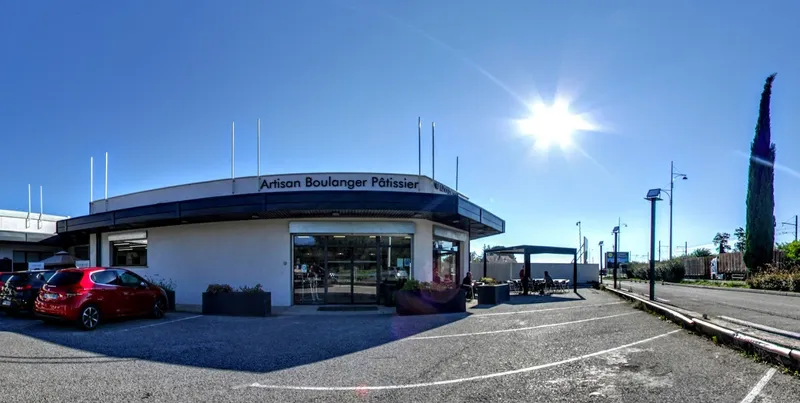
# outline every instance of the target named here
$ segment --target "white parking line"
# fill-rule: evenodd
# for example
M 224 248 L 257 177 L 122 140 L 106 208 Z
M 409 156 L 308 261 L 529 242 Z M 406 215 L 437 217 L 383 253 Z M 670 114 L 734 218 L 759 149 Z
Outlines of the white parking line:
M 657 300 L 660 301 L 668 303 L 671 301 L 666 299 L 656 297 Z
M 116 333 L 129 331 L 152 327 L 169 324 L 182 321 L 198 318 L 202 317 L 204 315 L 195 315 L 197 316 L 192 316 L 173 320 L 164 322 L 160 322 L 152 324 L 146 325 L 130 328 L 105 332 L 103 333 Z
M 445 335 L 425 336 L 410 337 L 401 340 L 424 340 L 445 338 L 462 337 L 480 335 L 494 334 L 503 333 L 523 331 L 544 328 L 560 326 L 582 323 L 599 320 L 607 319 L 634 314 L 635 312 L 628 312 L 626 313 L 586 319 L 567 322 L 540 325 L 529 327 L 478 332 L 470 333 L 455 334 Z
M 678 329 L 660 335 L 601 351 L 550 363 L 502 372 L 492 373 L 483 375 L 432 382 L 410 384 L 371 386 L 302 386 L 280 385 L 268 385 L 257 383 L 236 386 L 232 389 L 253 388 L 260 388 L 278 390 L 326 391 L 356 391 L 389 390 L 419 388 L 445 385 L 489 379 L 534 371 L 574 362 L 598 356 L 655 340 L 682 331 Z
M 740 403 L 751 403 L 755 400 L 766 385 L 771 379 L 776 372 L 776 368 L 770 368 L 766 373 L 753 388 L 748 394 Z
M 483 317 L 505 315 L 545 312 L 563 310 L 584 308 L 593 307 L 599 307 L 611 305 L 622 304 L 626 303 L 626 301 L 621 301 L 619 302 L 615 302 L 603 304 L 587 305 L 573 306 L 567 307 L 551 308 L 534 310 L 520 311 L 502 312 L 494 313 L 474 314 L 469 317 Z

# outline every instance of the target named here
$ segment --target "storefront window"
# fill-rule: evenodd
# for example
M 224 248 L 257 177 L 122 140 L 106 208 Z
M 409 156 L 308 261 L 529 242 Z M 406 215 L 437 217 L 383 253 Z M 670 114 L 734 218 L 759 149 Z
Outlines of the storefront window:
M 131 267 L 147 267 L 147 239 L 131 239 L 133 240 L 115 241 L 111 241 L 112 253 L 112 261 L 114 266 Z
M 434 238 L 433 245 L 433 281 L 436 282 L 448 283 L 452 282 L 459 283 L 458 277 L 460 274 L 460 261 L 459 254 L 460 242 L 439 238 Z
M 293 268 L 294 304 L 312 304 L 323 303 L 325 276 L 324 263 L 325 265 L 325 241 L 324 237 L 299 235 L 294 237 L 294 263 Z
M 412 235 L 389 236 L 367 235 L 293 235 L 293 298 L 295 304 L 373 304 L 378 302 L 379 290 L 384 289 L 383 283 L 398 283 L 411 277 Z

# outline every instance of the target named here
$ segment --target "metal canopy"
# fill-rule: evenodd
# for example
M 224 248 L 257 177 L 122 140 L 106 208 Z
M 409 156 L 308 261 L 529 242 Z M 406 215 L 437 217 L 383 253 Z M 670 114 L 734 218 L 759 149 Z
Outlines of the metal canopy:
M 520 246 L 504 247 L 496 247 L 485 250 L 484 253 L 501 254 L 559 254 L 574 255 L 578 252 L 576 248 L 570 248 L 534 245 L 518 245 Z
M 530 255 L 535 254 L 556 254 L 571 255 L 574 257 L 573 262 L 573 291 L 577 294 L 577 248 L 571 248 L 531 245 L 520 245 L 508 247 L 497 247 L 484 250 L 483 255 L 484 277 L 487 277 L 487 267 L 486 254 L 524 254 L 524 262 L 525 278 L 530 277 Z

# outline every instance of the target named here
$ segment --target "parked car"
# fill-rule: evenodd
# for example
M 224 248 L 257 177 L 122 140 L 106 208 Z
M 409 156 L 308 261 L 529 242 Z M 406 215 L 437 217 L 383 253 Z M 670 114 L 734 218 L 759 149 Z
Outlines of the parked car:
M 167 296 L 165 291 L 159 287 L 148 282 L 137 274 L 125 269 L 115 268 L 92 267 L 59 270 L 42 288 L 35 302 L 35 315 L 44 320 L 74 321 L 82 329 L 93 330 L 103 321 L 113 318 L 149 315 L 156 318 L 164 317 L 167 307 Z
M 9 276 L 0 290 L 0 307 L 6 312 L 10 314 L 15 314 L 23 312 L 33 314 L 34 302 L 41 288 L 46 282 L 56 271 L 54 270 L 37 271 L 16 272 Z
M 6 281 L 14 274 L 16 274 L 13 272 L 4 272 L 0 273 L 0 288 L 1 290 L 5 282 Z

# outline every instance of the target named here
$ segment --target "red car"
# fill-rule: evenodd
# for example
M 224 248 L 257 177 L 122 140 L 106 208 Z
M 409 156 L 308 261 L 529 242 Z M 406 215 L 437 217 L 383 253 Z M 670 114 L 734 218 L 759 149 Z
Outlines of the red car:
M 124 269 L 114 268 L 92 267 L 94 268 L 76 268 L 59 270 L 42 288 L 34 304 L 34 310 L 37 317 L 46 321 L 51 320 L 75 321 L 84 330 L 94 330 L 101 321 L 113 318 L 149 315 L 156 318 L 164 317 L 167 306 L 167 296 L 164 290 L 148 282 L 133 272 Z

